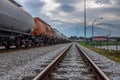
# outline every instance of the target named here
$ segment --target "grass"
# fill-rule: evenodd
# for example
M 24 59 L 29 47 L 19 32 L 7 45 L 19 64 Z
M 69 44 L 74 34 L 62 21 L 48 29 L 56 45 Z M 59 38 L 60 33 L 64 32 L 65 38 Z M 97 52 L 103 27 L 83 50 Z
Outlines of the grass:
M 110 59 L 116 62 L 120 63 L 120 51 L 117 51 L 113 50 L 109 51 L 104 49 L 94 48 L 91 46 L 92 45 L 88 43 L 78 42 L 79 44 L 92 50 Z

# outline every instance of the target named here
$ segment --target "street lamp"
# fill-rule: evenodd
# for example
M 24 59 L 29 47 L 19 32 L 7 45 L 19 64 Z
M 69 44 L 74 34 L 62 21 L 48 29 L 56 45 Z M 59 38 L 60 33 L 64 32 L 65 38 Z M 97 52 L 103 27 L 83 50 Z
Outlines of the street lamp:
M 94 39 L 93 41 L 94 37 L 94 28 L 93 27 L 95 22 L 100 19 L 104 19 L 102 17 L 100 18 L 95 19 L 92 23 L 92 42 L 94 46 Z

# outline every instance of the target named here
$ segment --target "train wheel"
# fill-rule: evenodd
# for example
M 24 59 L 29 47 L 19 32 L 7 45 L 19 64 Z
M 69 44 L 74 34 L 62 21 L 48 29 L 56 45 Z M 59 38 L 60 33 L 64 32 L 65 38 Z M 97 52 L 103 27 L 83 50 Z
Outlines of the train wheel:
M 5 44 L 5 48 L 8 49 L 9 49 L 11 45 L 9 44 L 11 43 L 7 42 Z
M 6 49 L 10 49 L 10 46 L 8 45 L 5 46 Z
M 28 48 L 29 46 L 29 41 L 25 41 L 25 47 Z
M 29 46 L 30 45 L 26 44 L 25 47 L 28 48 Z
M 17 39 L 15 44 L 16 48 L 21 48 L 22 47 L 21 40 L 19 39 Z

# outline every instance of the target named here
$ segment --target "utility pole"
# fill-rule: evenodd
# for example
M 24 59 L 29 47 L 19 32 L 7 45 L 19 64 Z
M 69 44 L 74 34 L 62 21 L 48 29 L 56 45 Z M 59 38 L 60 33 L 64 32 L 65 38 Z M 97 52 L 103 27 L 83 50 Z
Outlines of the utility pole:
M 84 0 L 84 37 L 86 43 L 86 0 Z
M 111 30 L 109 30 L 109 37 L 111 37 Z

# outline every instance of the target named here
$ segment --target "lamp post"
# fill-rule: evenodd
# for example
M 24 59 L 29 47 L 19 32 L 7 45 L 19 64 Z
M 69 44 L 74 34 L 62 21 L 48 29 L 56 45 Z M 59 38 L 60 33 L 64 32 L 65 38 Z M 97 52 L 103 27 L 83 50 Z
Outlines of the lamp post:
M 100 18 L 95 19 L 92 23 L 92 44 L 94 47 L 94 39 L 93 41 L 94 37 L 94 28 L 93 27 L 95 22 L 100 19 L 104 19 L 102 17 Z

